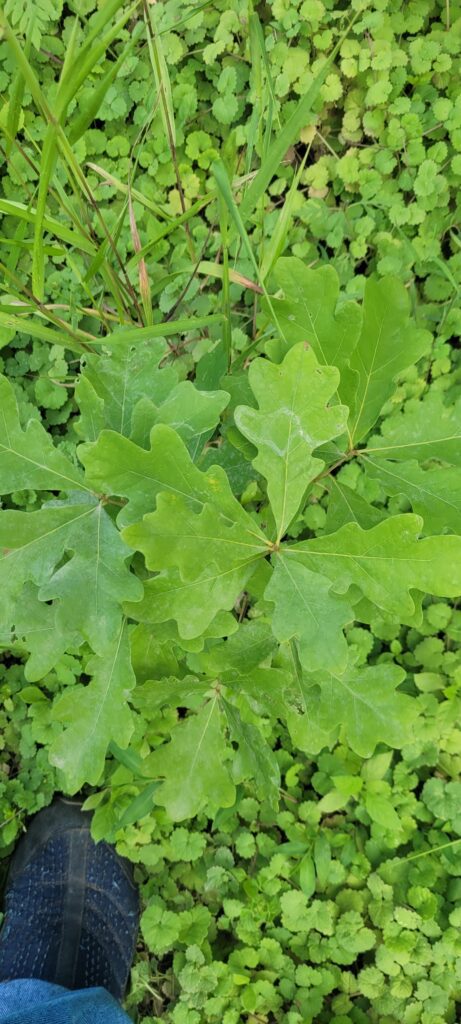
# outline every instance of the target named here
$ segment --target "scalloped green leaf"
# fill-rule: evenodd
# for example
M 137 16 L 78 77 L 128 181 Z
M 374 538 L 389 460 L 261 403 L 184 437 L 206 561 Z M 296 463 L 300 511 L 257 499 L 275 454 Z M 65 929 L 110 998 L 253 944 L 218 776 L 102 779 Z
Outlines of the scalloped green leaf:
M 66 632 L 78 632 L 89 641 L 96 652 L 108 645 L 118 631 L 122 614 L 122 601 L 141 599 L 143 591 L 141 581 L 130 572 L 127 563 L 131 554 L 101 503 L 81 505 L 75 504 L 44 508 L 31 513 L 11 510 L 0 511 L 0 544 L 3 548 L 3 557 L 0 561 L 1 602 L 3 609 L 3 617 L 15 622 L 16 614 L 15 606 L 24 583 L 29 581 L 39 587 L 38 596 L 40 601 L 56 600 L 57 623 Z
M 312 455 L 319 445 L 344 433 L 348 411 L 340 405 L 327 405 L 338 388 L 339 374 L 336 368 L 320 366 L 312 349 L 306 344 L 300 343 L 288 351 L 282 364 L 276 365 L 263 358 L 254 359 L 249 369 L 250 384 L 259 406 L 258 410 L 241 405 L 234 411 L 237 428 L 258 448 L 258 454 L 253 461 L 255 467 L 266 479 L 269 498 L 277 528 L 277 538 L 279 542 L 297 512 L 308 485 L 323 470 L 324 462 Z
M 422 462 L 435 460 L 461 467 L 461 398 L 452 404 L 447 404 L 442 393 L 438 391 L 433 391 L 420 401 L 409 401 L 403 410 L 385 419 L 382 424 L 380 435 L 374 435 L 369 439 L 365 452 L 372 457 L 407 461 L 416 459 Z
M 461 537 L 445 536 L 420 539 L 422 519 L 412 513 L 391 517 L 369 530 L 363 530 L 355 523 L 348 523 L 335 533 L 296 544 L 285 549 L 287 559 L 295 558 L 312 571 L 319 573 L 331 579 L 335 593 L 346 593 L 351 586 L 358 587 L 361 593 L 380 608 L 404 620 L 414 612 L 415 605 L 410 593 L 414 589 L 439 596 L 456 597 L 461 591 Z
M 404 495 L 409 501 L 414 512 L 423 518 L 425 532 L 429 534 L 443 532 L 447 529 L 455 533 L 459 532 L 461 521 L 461 480 L 452 468 L 437 467 L 430 469 L 423 469 L 416 461 L 406 462 L 393 462 L 384 459 L 374 460 L 368 456 L 365 463 L 367 474 L 374 479 L 379 480 L 388 495 Z
M 324 669 L 340 672 L 346 667 L 348 649 L 342 628 L 353 619 L 352 609 L 345 598 L 333 592 L 331 580 L 309 569 L 294 557 L 285 557 L 283 550 L 278 556 L 274 556 L 274 572 L 264 594 L 265 599 L 275 602 L 272 617 L 273 633 L 280 642 L 297 639 L 300 661 L 304 668 L 309 671 Z
M 362 310 L 358 304 L 350 300 L 339 301 L 340 297 L 338 275 L 332 265 L 311 269 L 296 257 L 281 257 L 277 262 L 273 275 L 277 289 L 282 290 L 284 298 L 272 298 L 271 303 L 285 337 L 272 339 L 267 344 L 266 349 L 271 359 L 280 362 L 288 347 L 307 341 L 312 348 L 320 364 L 335 366 L 341 371 L 346 366 L 359 338 L 362 322 Z M 270 317 L 271 311 L 263 299 L 264 308 Z
M 69 687 L 58 697 L 53 706 L 53 720 L 64 728 L 53 741 L 50 750 L 50 760 L 63 774 L 66 791 L 76 793 L 86 781 L 94 785 L 99 782 L 104 768 L 104 760 L 109 743 L 113 740 L 124 749 L 128 744 L 134 728 L 131 714 L 127 701 L 136 681 L 131 664 L 128 629 L 122 620 L 117 636 L 102 654 L 91 657 L 86 669 L 91 678 L 88 684 Z
M 200 512 L 206 503 L 215 504 L 231 522 L 241 522 L 247 525 L 248 515 L 232 493 L 227 476 L 220 466 L 212 466 L 204 474 L 195 466 L 184 443 L 174 429 L 167 425 L 160 424 L 153 427 L 150 438 L 151 448 L 147 451 L 113 431 L 102 431 L 96 443 L 79 446 L 79 456 L 85 467 L 88 481 L 98 492 L 126 497 L 127 501 L 117 517 L 121 527 L 137 522 L 145 514 L 154 510 L 158 493 L 169 492 L 183 498 L 188 507 L 195 512 Z
M 216 695 L 195 714 L 189 716 L 175 727 L 169 742 L 161 745 L 145 760 L 145 767 L 152 775 L 161 779 L 162 783 L 156 794 L 156 802 L 165 808 L 173 821 L 181 821 L 198 813 L 206 806 L 212 809 L 231 806 L 235 799 L 235 787 L 231 779 L 226 763 L 233 751 L 226 745 L 223 729 L 223 718 Z
M 342 375 L 339 392 L 341 399 L 351 409 L 348 428 L 351 448 L 366 436 L 377 420 L 384 404 L 394 391 L 397 375 L 419 360 L 429 349 L 431 342 L 430 333 L 416 325 L 410 314 L 410 304 L 407 290 L 397 278 L 387 277 L 378 281 L 372 278 L 366 279 L 363 307 L 363 323 L 360 336 L 350 359 L 349 366 Z

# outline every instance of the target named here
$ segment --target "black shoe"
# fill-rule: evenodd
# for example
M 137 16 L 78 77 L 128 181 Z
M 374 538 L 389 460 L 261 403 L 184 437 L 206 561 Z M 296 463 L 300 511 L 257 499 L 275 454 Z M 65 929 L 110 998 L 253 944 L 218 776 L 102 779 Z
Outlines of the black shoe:
M 19 842 L 12 859 L 6 886 L 4 924 L 0 934 L 0 981 L 22 978 L 38 978 L 72 989 L 102 986 L 120 1001 L 125 991 L 134 954 L 139 920 L 139 898 L 132 879 L 131 865 L 118 855 L 112 847 L 103 842 L 95 844 L 90 835 L 91 814 L 82 812 L 78 803 L 60 798 L 35 816 L 27 832 Z

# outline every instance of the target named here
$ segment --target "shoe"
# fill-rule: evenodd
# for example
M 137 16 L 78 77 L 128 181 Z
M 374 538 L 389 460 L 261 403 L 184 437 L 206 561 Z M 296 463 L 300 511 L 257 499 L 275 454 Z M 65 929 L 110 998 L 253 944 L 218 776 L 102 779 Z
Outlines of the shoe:
M 48 807 L 34 817 L 26 833 L 19 842 L 12 859 L 6 885 L 4 925 L 0 933 L 0 981 L 22 978 L 36 978 L 74 989 L 102 986 L 120 1001 L 125 991 L 134 954 L 139 922 L 139 896 L 133 881 L 131 865 L 117 854 L 106 842 L 94 843 L 90 833 L 91 814 L 81 811 L 81 804 L 59 797 Z

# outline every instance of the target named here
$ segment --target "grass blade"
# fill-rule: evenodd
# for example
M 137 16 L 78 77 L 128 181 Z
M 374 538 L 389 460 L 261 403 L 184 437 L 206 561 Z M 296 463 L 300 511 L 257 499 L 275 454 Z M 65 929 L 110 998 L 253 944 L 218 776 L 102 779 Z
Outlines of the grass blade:
M 176 132 L 173 103 L 171 89 L 171 85 L 160 36 L 156 29 L 154 11 L 144 0 L 144 13 L 147 35 L 149 54 L 156 84 L 160 99 L 160 110 L 175 172 L 176 182 L 182 213 L 186 213 L 186 204 L 179 169 L 176 146 Z M 189 228 L 188 221 L 185 221 L 185 230 L 190 257 L 193 263 L 197 263 L 195 248 Z
M 300 131 L 307 124 L 314 103 L 327 74 L 351 28 L 361 13 L 359 9 L 351 20 L 309 88 L 299 102 L 295 110 L 281 130 L 276 135 L 253 181 L 247 190 L 240 206 L 241 219 L 244 223 L 251 215 L 281 163 L 285 154 L 291 145 L 298 139 Z
M 116 61 L 112 63 L 108 72 L 104 75 L 99 84 L 95 87 L 91 98 L 79 115 L 71 123 L 68 133 L 70 143 L 75 144 L 84 133 L 96 117 L 101 105 L 110 86 L 116 78 L 124 63 L 138 43 L 143 30 L 142 24 L 138 22 L 131 37 Z
M 0 305 L 0 325 L 5 327 L 14 329 L 22 333 L 26 333 L 33 337 L 49 343 L 53 345 L 59 345 L 77 353 L 82 354 L 91 350 L 91 344 L 92 340 L 91 336 L 87 337 L 82 331 L 83 336 L 81 340 L 77 337 L 79 332 L 74 332 L 69 325 L 65 325 L 69 329 L 69 334 L 55 330 L 44 326 L 28 316 L 19 316 L 4 312 Z
M 222 307 L 224 318 L 222 328 L 222 333 L 224 346 L 227 356 L 227 365 L 230 370 L 232 341 L 231 318 L 231 310 L 229 286 L 229 261 L 228 238 L 228 209 L 221 195 L 219 198 L 220 230 L 222 249 Z
M 310 144 L 298 169 L 293 177 L 286 199 L 278 217 L 277 223 L 269 241 L 269 245 L 263 258 L 260 270 L 262 280 L 266 280 L 283 250 L 293 217 L 295 204 L 299 195 L 298 191 L 298 187 L 305 164 L 311 148 Z
M 90 49 L 87 41 L 78 56 L 78 64 L 74 62 L 71 68 L 66 70 L 66 74 L 62 81 L 62 88 L 59 94 L 61 106 L 65 111 L 80 87 L 129 19 L 134 15 L 138 2 L 128 8 L 115 24 L 100 38 L 95 42 L 94 46 Z M 109 4 L 101 9 L 105 16 L 104 23 L 108 22 L 113 12 L 109 14 Z M 122 6 L 123 0 L 117 0 L 115 9 Z
M 166 237 L 182 224 L 187 224 L 190 219 L 198 213 L 202 211 L 210 202 L 216 199 L 216 193 L 209 193 L 190 206 L 190 208 L 181 214 L 163 228 L 159 230 L 151 240 L 143 246 L 139 253 L 135 254 L 127 263 L 127 271 L 131 270 L 132 267 L 136 266 L 140 259 L 145 257 L 153 250 L 160 240 Z
M 65 242 L 71 246 L 79 249 L 86 254 L 92 255 L 96 253 L 96 249 L 93 243 L 83 235 L 68 227 L 57 219 L 47 215 L 44 218 L 44 228 L 56 237 Z M 0 198 L 0 213 L 20 219 L 34 225 L 36 218 L 36 208 L 27 208 L 24 204 L 9 200 Z
M 214 175 L 219 193 L 227 207 L 231 217 L 236 227 L 248 256 L 255 271 L 256 277 L 260 285 L 271 312 L 273 318 L 282 339 L 286 340 L 283 330 L 279 322 L 270 297 L 266 289 L 256 260 L 251 245 L 250 241 L 241 217 L 240 211 L 235 202 L 229 180 L 224 166 L 219 160 L 212 164 L 212 171 Z
M 132 340 L 134 342 L 145 338 L 168 337 L 208 327 L 214 324 L 221 324 L 223 320 L 223 314 L 219 313 L 201 317 L 191 317 L 175 321 L 171 321 L 140 328 L 134 327 L 123 328 L 104 338 L 94 338 L 93 343 L 98 344 L 118 343 Z
M 25 80 L 22 70 L 19 66 L 15 72 L 9 98 L 8 113 L 6 127 L 7 142 L 6 147 L 6 155 L 8 159 L 18 131 L 25 86 Z M 35 21 L 34 14 L 29 24 L 24 45 L 24 52 L 27 59 L 30 52 Z
M 121 193 L 128 197 L 130 191 L 132 198 L 138 202 L 156 216 L 172 223 L 173 217 L 137 190 L 130 187 L 105 169 L 94 163 L 88 162 L 86 165 L 103 179 L 103 182 L 115 188 Z

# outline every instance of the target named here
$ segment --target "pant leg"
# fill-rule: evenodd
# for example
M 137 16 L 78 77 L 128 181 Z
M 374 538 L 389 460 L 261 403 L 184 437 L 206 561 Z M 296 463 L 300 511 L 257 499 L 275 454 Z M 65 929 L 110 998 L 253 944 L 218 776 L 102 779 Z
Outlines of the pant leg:
M 131 1020 L 112 996 L 104 988 L 93 988 L 71 991 L 58 985 L 36 979 L 20 979 L 0 983 L 0 1024 L 132 1024 Z

